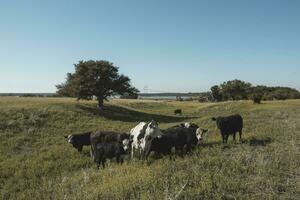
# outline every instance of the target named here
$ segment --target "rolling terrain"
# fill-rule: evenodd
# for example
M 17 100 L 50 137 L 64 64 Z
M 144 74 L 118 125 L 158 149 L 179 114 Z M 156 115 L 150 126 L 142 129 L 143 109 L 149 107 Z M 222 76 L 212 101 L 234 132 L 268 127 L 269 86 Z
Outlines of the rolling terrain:
M 278 101 L 267 101 L 255 106 L 251 101 L 243 101 L 216 103 L 209 103 L 139 100 L 113 100 L 107 103 L 105 109 L 100 113 L 96 107 L 96 102 L 90 101 L 77 101 L 71 98 L 32 98 L 0 97 L 0 199 L 296 199 L 300 199 L 300 100 Z M 153 119 L 159 122 L 161 128 L 166 128 L 179 123 L 188 121 L 196 123 L 201 127 L 210 129 L 204 144 L 198 147 L 189 155 L 183 156 L 174 156 L 174 161 L 166 157 L 156 159 L 152 158 L 148 161 L 131 161 L 127 159 L 121 167 L 112 160 L 107 168 L 98 170 L 89 157 L 89 148 L 85 146 L 83 154 L 79 154 L 62 136 L 86 131 L 105 130 L 122 131 L 129 132 L 139 121 L 149 121 Z M 221 137 L 211 117 L 239 113 L 244 117 L 243 143 L 233 143 L 230 136 L 228 145 L 222 145 Z M 174 116 L 173 111 L 178 108 L 182 109 L 184 116 Z

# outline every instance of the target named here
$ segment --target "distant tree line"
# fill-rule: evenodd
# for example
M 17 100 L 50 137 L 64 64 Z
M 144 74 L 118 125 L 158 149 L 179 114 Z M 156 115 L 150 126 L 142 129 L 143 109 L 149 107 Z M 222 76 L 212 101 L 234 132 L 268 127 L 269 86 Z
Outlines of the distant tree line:
M 262 100 L 277 100 L 296 99 L 300 99 L 300 94 L 298 90 L 292 88 L 286 87 L 269 87 L 260 85 L 258 86 L 254 86 L 250 83 L 239 80 L 234 80 L 228 81 L 219 85 L 211 86 L 211 94 L 215 102 L 216 101 L 239 100 L 245 100 L 252 99 L 255 103 L 259 103 L 261 99 Z

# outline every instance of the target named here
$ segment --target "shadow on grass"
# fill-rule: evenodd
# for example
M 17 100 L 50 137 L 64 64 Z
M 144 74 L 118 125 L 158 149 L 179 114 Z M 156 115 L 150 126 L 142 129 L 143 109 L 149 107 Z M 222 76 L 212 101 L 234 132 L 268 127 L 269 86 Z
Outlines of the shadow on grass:
M 211 147 L 223 145 L 223 149 L 227 149 L 233 147 L 237 144 L 241 144 L 239 145 L 245 144 L 249 144 L 251 146 L 265 146 L 270 143 L 272 143 L 272 139 L 269 137 L 261 139 L 259 139 L 255 137 L 251 137 L 250 139 L 244 140 L 241 142 L 233 143 L 235 142 L 228 142 L 227 144 L 223 144 L 221 141 L 217 141 L 206 143 L 201 144 L 200 146 L 205 148 L 206 147 Z
M 273 141 L 272 140 L 270 137 L 269 137 L 262 139 L 260 139 L 253 137 L 251 138 L 246 142 L 249 143 L 250 146 L 265 146 Z
M 126 108 L 113 105 L 106 105 L 103 110 L 99 110 L 97 107 L 88 105 L 77 105 L 75 106 L 79 109 L 97 116 L 101 116 L 111 120 L 116 120 L 126 122 L 147 121 L 155 120 L 156 121 L 161 123 L 165 123 L 182 122 L 180 121 L 191 119 L 191 117 L 179 117 L 171 116 L 156 114 L 146 113 Z

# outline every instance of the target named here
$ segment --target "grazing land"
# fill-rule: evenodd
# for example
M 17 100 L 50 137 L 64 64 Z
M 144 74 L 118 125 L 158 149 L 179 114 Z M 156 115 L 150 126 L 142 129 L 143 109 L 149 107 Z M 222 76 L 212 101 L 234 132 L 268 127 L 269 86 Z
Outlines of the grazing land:
M 71 98 L 32 98 L 0 97 L 0 199 L 179 199 L 300 199 L 300 100 L 278 101 L 268 101 L 256 106 L 251 101 L 242 101 L 218 103 L 180 102 L 170 101 L 122 100 L 114 100 L 106 104 L 105 109 L 100 113 L 96 107 L 97 103 L 92 101 L 77 101 Z M 152 158 L 148 161 L 130 161 L 128 158 L 122 166 L 117 165 L 115 161 L 110 162 L 108 168 L 97 170 L 89 155 L 89 148 L 85 146 L 83 154 L 79 154 L 76 150 L 67 143 L 63 136 L 68 134 L 99 130 L 123 131 L 128 132 L 140 121 L 149 121 L 153 119 L 159 122 L 161 128 L 167 128 L 182 122 L 189 121 L 196 123 L 201 127 L 210 129 L 209 133 L 202 146 L 196 148 L 190 155 L 159 158 Z M 244 119 L 243 143 L 233 143 L 231 136 L 227 145 L 222 145 L 220 134 L 211 118 L 220 115 L 226 115 L 240 113 Z M 174 109 L 182 109 L 182 116 L 174 116 Z

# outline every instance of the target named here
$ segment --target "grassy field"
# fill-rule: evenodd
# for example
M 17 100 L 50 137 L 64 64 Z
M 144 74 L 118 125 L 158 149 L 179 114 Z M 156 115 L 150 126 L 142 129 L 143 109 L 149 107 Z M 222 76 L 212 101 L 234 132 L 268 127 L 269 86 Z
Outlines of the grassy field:
M 63 98 L 32 98 L 0 97 L 0 199 L 132 199 L 283 199 L 300 199 L 300 101 L 284 101 L 264 102 L 260 105 L 254 105 L 248 101 L 219 103 L 178 102 L 125 100 L 114 100 L 108 103 L 106 108 L 101 114 L 97 111 L 95 102 L 77 102 L 73 99 Z M 63 136 L 84 131 L 103 130 L 128 131 L 140 121 L 149 121 L 153 119 L 157 120 L 163 129 L 182 122 L 189 121 L 197 123 L 201 127 L 211 129 L 203 145 L 195 149 L 192 154 L 182 157 L 176 155 L 174 161 L 168 158 L 152 159 L 148 162 L 134 161 L 127 160 L 122 166 L 118 166 L 114 161 L 109 163 L 109 168 L 98 170 L 89 157 L 89 148 L 85 147 L 83 154 L 79 154 L 74 148 L 67 144 Z M 229 144 L 225 146 L 221 144 L 221 137 L 210 118 L 214 116 L 231 114 L 240 113 L 244 118 L 245 127 L 244 132 L 245 143 L 233 143 L 230 136 Z M 173 110 L 180 107 L 183 111 L 183 117 L 173 116 Z

